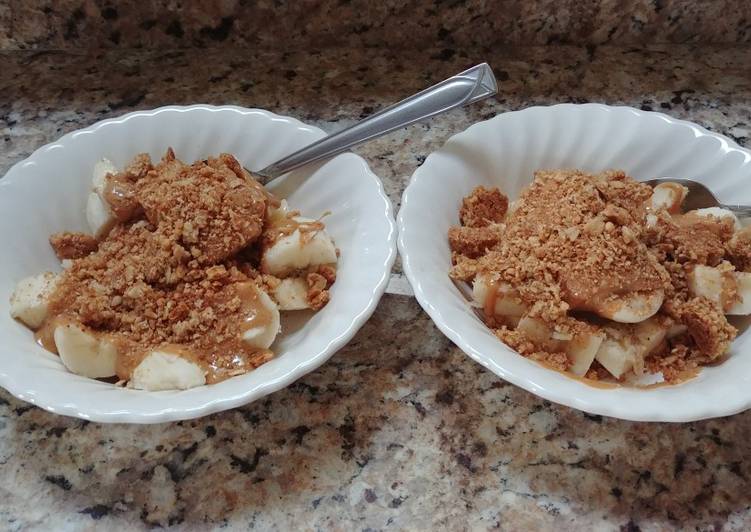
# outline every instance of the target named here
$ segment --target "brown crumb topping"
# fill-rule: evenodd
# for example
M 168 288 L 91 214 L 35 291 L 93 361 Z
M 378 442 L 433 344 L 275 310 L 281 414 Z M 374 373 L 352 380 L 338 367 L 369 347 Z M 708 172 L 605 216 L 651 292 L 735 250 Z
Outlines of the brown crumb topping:
M 508 198 L 504 195 L 496 188 L 487 188 L 480 186 L 474 189 L 470 195 L 463 200 L 459 215 L 462 225 L 468 227 L 483 227 L 495 223 L 501 222 L 505 216 L 508 209 Z
M 266 194 L 251 182 L 251 177 L 229 153 L 188 165 L 175 158 L 171 151 L 166 157 L 136 185 L 136 197 L 145 210 L 146 217 L 151 223 L 184 247 L 200 264 L 211 264 L 224 260 L 251 244 L 261 235 L 266 209 Z
M 751 225 L 736 232 L 726 245 L 726 251 L 728 259 L 733 263 L 738 271 L 747 272 L 751 272 Z
M 67 232 L 61 232 L 50 235 L 49 242 L 59 260 L 72 259 L 78 259 L 84 257 L 97 250 L 99 244 L 95 237 L 83 233 Z
M 469 258 L 476 258 L 484 254 L 490 249 L 494 248 L 500 241 L 503 230 L 503 226 L 499 224 L 493 224 L 483 227 L 473 227 L 455 226 L 450 228 L 448 233 L 449 243 L 452 250 Z
M 678 309 L 678 318 L 680 322 L 686 325 L 688 332 L 694 343 L 696 357 L 707 361 L 711 361 L 723 355 L 727 352 L 731 341 L 735 338 L 737 331 L 727 320 L 720 309 L 707 299 L 702 297 L 696 297 L 680 305 Z

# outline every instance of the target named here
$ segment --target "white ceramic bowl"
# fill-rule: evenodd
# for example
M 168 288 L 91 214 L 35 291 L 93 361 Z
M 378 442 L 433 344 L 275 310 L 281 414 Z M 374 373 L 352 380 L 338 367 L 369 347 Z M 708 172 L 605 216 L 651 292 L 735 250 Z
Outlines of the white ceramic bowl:
M 222 152 L 232 153 L 248 168 L 254 171 L 326 135 L 320 129 L 263 110 L 198 105 L 134 112 L 66 135 L 58 141 L 38 149 L 27 159 L 15 165 L 0 182 L 0 299 L 0 385 L 17 397 L 53 412 L 103 422 L 152 423 L 192 418 L 248 403 L 283 387 L 322 364 L 354 335 L 374 310 L 386 286 L 396 251 L 392 208 L 380 182 L 361 157 L 346 152 L 323 164 L 291 173 L 274 190 L 305 215 L 316 217 L 329 210 L 325 223 L 341 252 L 337 281 L 333 287 L 329 304 L 309 319 L 283 322 L 286 330 L 275 343 L 276 358 L 252 372 L 216 384 L 183 391 L 154 392 L 126 389 L 68 373 L 57 357 L 36 346 L 30 331 L 9 317 L 9 297 L 16 282 L 24 276 L 60 268 L 47 241 L 49 234 L 62 230 L 87 231 L 84 209 L 94 163 L 105 156 L 121 167 L 139 152 L 148 152 L 156 161 L 171 145 L 182 160 L 191 161 Z M 289 191 L 306 176 L 310 176 L 299 188 Z
M 576 105 L 564 104 L 550 107 L 537 107 L 503 114 L 475 125 L 449 139 L 441 149 L 430 155 L 412 177 L 404 196 L 398 219 L 400 251 L 405 272 L 421 305 L 445 334 L 469 356 L 504 379 L 546 399 L 588 412 L 632 420 L 687 421 L 736 413 L 751 406 L 751 331 L 746 331 L 733 342 L 730 359 L 719 366 L 704 368 L 697 378 L 677 386 L 643 390 L 624 388 L 598 390 L 521 357 L 501 342 L 478 319 L 448 277 L 450 258 L 447 236 L 448 227 L 458 223 L 458 210 L 462 198 L 478 185 L 496 185 L 513 199 L 530 180 L 534 171 L 543 168 L 578 168 L 593 172 L 611 168 L 622 169 L 639 180 L 662 176 L 690 178 L 705 183 L 722 201 L 751 204 L 751 153 L 728 139 L 689 122 L 673 119 L 663 114 L 595 104 Z

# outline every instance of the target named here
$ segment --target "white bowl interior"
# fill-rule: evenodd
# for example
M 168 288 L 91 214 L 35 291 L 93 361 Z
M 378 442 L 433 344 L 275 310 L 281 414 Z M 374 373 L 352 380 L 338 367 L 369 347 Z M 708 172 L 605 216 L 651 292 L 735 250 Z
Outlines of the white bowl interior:
M 498 186 L 513 199 L 530 182 L 534 171 L 545 168 L 577 168 L 593 172 L 620 168 L 639 180 L 663 176 L 690 178 L 707 184 L 722 202 L 751 204 L 751 153 L 724 137 L 711 133 L 699 126 L 663 115 L 624 107 L 562 104 L 550 107 L 536 107 L 504 114 L 473 126 L 450 139 L 441 150 L 430 155 L 414 175 L 405 193 L 399 216 L 399 245 L 405 270 L 419 301 L 443 332 L 471 357 L 507 380 L 549 400 L 595 413 L 636 420 L 679 421 L 730 414 L 751 407 L 751 331 L 746 331 L 733 342 L 730 359 L 721 365 L 704 368 L 698 377 L 681 385 L 644 390 L 623 387 L 609 390 L 597 389 L 545 368 L 516 354 L 495 338 L 473 312 L 447 276 L 451 256 L 446 236 L 449 227 L 458 223 L 458 209 L 462 198 L 478 185 Z
M 279 356 L 252 372 L 217 384 L 183 391 L 147 392 L 120 388 L 66 372 L 58 357 L 36 346 L 29 330 L 9 317 L 9 296 L 19 278 L 44 271 L 61 269 L 48 243 L 49 234 L 62 230 L 87 231 L 84 209 L 94 163 L 105 156 L 122 168 L 136 153 L 147 152 L 157 161 L 171 145 L 180 159 L 190 162 L 222 152 L 232 153 L 248 168 L 254 171 L 325 135 L 321 130 L 265 111 L 228 107 L 195 106 L 166 108 L 135 113 L 101 123 L 66 136 L 13 167 L 0 182 L 0 239 L 7 250 L 0 257 L 0 384 L 16 396 L 52 411 L 100 421 L 157 422 L 194 417 L 249 402 L 284 386 L 321 364 L 351 338 L 372 312 L 385 287 L 395 255 L 395 236 L 390 205 L 379 181 L 360 157 L 345 153 L 323 164 L 303 169 L 271 185 L 306 216 L 317 217 L 329 210 L 325 225 L 341 251 L 337 281 L 331 291 L 331 302 L 318 313 L 304 313 L 284 319 L 284 331 L 272 347 Z

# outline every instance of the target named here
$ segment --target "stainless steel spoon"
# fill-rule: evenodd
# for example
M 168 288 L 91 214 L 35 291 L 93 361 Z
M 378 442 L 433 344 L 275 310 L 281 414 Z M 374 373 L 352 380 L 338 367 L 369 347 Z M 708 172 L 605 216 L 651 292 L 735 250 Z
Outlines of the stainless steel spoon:
M 498 89 L 497 83 L 491 68 L 487 63 L 482 63 L 458 74 L 382 110 L 350 127 L 328 136 L 295 152 L 256 172 L 251 172 L 260 183 L 266 184 L 271 180 L 306 164 L 333 156 L 363 142 L 376 138 L 400 128 L 462 106 L 476 102 L 496 94 Z
M 683 211 L 688 211 L 701 208 L 718 207 L 729 210 L 739 217 L 751 217 L 751 206 L 735 204 L 722 204 L 707 187 L 701 183 L 689 179 L 666 177 L 662 177 L 644 181 L 648 184 L 653 187 L 661 183 L 670 182 L 678 183 L 688 188 L 688 193 L 682 205 Z

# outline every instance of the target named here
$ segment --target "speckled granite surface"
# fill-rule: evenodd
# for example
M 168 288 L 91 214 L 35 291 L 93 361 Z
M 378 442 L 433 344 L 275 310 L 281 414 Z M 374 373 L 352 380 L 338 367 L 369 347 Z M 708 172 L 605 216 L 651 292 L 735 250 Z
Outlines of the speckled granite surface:
M 632 423 L 591 416 L 542 401 L 481 369 L 444 338 L 411 298 L 387 295 L 355 339 L 321 368 L 286 389 L 246 407 L 189 422 L 155 426 L 100 425 L 54 416 L 0 393 L 0 529 L 139 529 L 168 524 L 186 530 L 221 528 L 299 530 L 483 529 L 520 530 L 748 530 L 751 526 L 751 463 L 751 413 L 710 421 L 679 425 Z M 169 103 L 228 103 L 269 108 L 333 130 L 482 59 L 490 62 L 503 85 L 499 98 L 402 131 L 357 149 L 383 178 L 395 205 L 407 179 L 426 154 L 473 121 L 538 103 L 597 101 L 654 109 L 696 121 L 748 145 L 751 126 L 751 48 L 673 46 L 644 49 L 551 47 L 500 48 L 486 55 L 442 55 L 440 50 L 396 54 L 377 50 L 274 54 L 229 51 L 103 52 L 96 54 L 13 52 L 0 53 L 0 140 L 3 146 L 0 174 L 44 142 L 108 116 Z
M 366 47 L 379 46 L 402 49 L 434 47 L 451 51 L 505 43 L 519 45 L 560 43 L 591 44 L 616 43 L 621 45 L 670 42 L 737 43 L 751 41 L 751 4 L 746 0 L 471 0 L 464 1 L 447 0 L 284 0 L 264 1 L 226 0 L 214 2 L 158 0 L 11 0 L 7 4 L 0 3 L 0 48 L 150 47 L 245 46 L 275 49 L 305 49 L 332 46 Z

